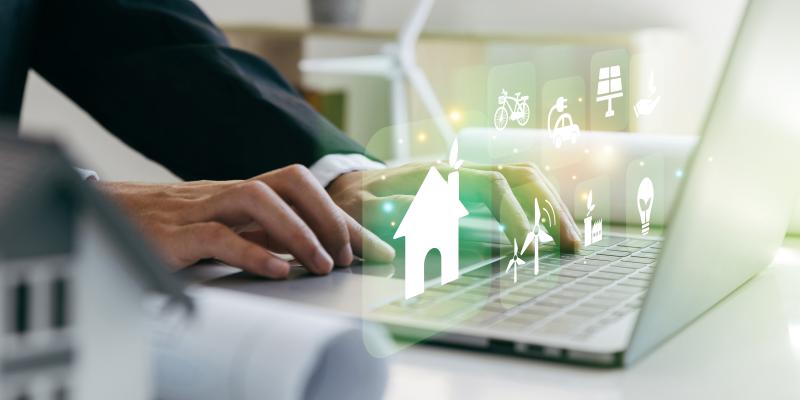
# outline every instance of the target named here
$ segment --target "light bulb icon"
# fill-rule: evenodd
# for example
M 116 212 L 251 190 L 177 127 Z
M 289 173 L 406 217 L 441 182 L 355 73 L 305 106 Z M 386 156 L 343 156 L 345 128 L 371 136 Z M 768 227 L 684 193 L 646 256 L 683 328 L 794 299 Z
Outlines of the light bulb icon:
M 638 188 L 637 202 L 642 228 L 642 235 L 647 235 L 649 232 L 654 196 L 654 186 L 652 181 L 648 176 L 642 179 Z

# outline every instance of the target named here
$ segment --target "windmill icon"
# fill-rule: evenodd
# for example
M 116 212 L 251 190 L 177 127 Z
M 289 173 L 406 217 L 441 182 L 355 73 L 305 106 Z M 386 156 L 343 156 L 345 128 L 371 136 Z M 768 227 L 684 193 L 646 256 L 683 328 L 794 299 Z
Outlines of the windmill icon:
M 506 271 L 507 274 L 513 266 L 514 273 L 513 278 L 515 284 L 517 281 L 517 267 L 522 265 L 526 262 L 519 257 L 521 252 L 519 251 L 517 241 L 518 240 L 514 239 L 514 253 L 512 257 L 509 261 Z M 523 249 L 524 251 L 524 246 Z
M 534 254 L 534 275 L 538 275 L 539 271 L 539 245 L 545 243 L 553 241 L 553 239 L 542 227 L 541 209 L 537 198 L 534 198 L 534 222 L 531 231 L 527 234 L 521 250 L 523 253 L 529 245 L 533 244 Z M 552 224 L 552 216 L 550 220 Z

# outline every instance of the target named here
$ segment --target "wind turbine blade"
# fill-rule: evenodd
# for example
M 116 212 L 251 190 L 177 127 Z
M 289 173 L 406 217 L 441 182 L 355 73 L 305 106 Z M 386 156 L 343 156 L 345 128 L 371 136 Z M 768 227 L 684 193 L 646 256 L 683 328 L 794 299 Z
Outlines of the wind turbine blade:
M 437 118 L 436 116 L 443 116 L 446 114 L 438 98 L 425 74 L 413 61 L 413 49 L 409 52 L 412 56 L 401 54 L 403 68 L 401 68 L 406 75 L 408 82 L 413 90 L 417 92 L 418 96 L 426 110 L 436 126 L 445 142 L 449 142 L 456 137 L 452 127 L 446 117 Z
M 517 241 L 518 240 L 514 239 L 514 254 L 515 256 L 519 254 L 518 250 L 518 246 Z M 524 247 L 523 248 L 524 250 Z
M 508 272 L 515 263 L 515 259 L 513 257 L 509 262 L 508 264 L 505 272 Z
M 535 225 L 539 225 L 541 221 L 541 212 L 537 198 L 534 198 L 534 223 Z
M 523 265 L 525 262 L 524 260 L 517 258 L 516 260 L 516 264 L 519 266 Z
M 546 243 L 553 242 L 554 240 L 552 236 L 546 231 L 548 230 L 542 230 L 538 236 L 537 235 L 538 241 L 538 243 Z
M 521 249 L 521 252 L 524 252 L 526 250 L 533 240 L 534 236 L 533 232 L 529 232 L 526 236 L 525 240 Z

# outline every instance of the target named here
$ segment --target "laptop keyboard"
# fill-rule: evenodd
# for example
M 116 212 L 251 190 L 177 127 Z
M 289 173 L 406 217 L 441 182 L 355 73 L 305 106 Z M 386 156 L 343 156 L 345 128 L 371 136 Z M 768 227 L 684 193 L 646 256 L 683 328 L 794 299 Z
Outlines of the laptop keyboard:
M 506 272 L 507 257 L 474 271 L 465 273 L 457 280 L 442 286 L 437 282 L 422 294 L 411 299 L 395 301 L 375 310 L 375 317 L 385 316 L 414 321 L 444 323 L 506 332 L 547 334 L 581 339 L 630 314 L 638 313 L 655 267 L 655 263 L 661 248 L 661 241 L 611 236 L 574 254 L 555 254 L 553 244 L 543 246 L 539 262 L 540 272 L 534 276 L 532 256 L 522 257 L 530 262 L 517 268 L 517 280 L 513 283 L 513 271 Z

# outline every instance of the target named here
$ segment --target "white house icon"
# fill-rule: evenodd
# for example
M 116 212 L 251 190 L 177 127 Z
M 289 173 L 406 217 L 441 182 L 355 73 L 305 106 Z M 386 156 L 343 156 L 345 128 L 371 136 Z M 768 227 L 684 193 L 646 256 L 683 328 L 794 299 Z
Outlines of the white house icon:
M 449 164 L 456 170 L 448 174 L 447 182 L 435 167 L 431 167 L 396 232 L 394 238 L 405 237 L 405 298 L 408 299 L 424 292 L 424 269 L 425 259 L 430 250 L 437 249 L 441 256 L 441 284 L 443 285 L 459 278 L 459 242 L 458 237 L 459 219 L 469 214 L 459 199 L 459 176 L 458 169 L 463 162 L 457 159 L 457 142 L 454 142 L 451 149 Z

